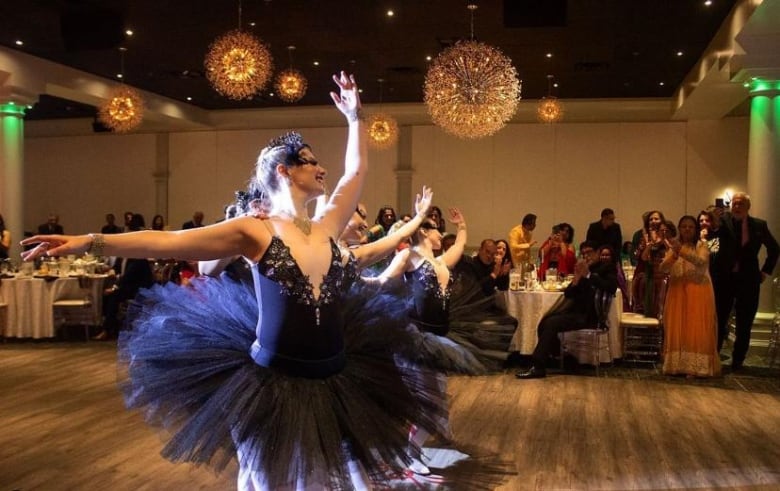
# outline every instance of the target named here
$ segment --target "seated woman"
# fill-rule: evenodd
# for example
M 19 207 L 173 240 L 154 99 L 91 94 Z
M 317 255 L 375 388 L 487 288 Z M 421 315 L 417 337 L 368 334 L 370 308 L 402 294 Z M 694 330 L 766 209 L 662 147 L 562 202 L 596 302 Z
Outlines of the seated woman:
M 514 269 L 514 266 L 511 255 L 509 252 L 509 246 L 507 241 L 503 239 L 495 239 L 496 247 L 496 261 L 502 265 L 507 265 L 506 267 L 502 267 L 501 271 Z M 509 288 L 509 273 L 505 274 L 499 274 L 496 280 L 496 289 L 500 291 L 507 291 Z
M 558 273 L 565 275 L 573 274 L 576 263 L 576 256 L 573 250 L 564 241 L 559 226 L 555 226 L 551 235 L 543 244 L 540 249 L 539 253 L 542 259 L 538 274 L 539 280 L 544 280 L 546 271 L 551 268 L 557 269 Z

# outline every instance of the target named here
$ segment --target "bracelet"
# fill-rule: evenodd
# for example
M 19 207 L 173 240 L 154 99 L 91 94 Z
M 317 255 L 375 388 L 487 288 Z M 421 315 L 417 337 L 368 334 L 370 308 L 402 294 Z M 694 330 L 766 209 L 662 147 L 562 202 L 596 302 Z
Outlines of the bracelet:
M 89 247 L 87 251 L 90 254 L 94 256 L 103 256 L 104 246 L 105 248 L 105 242 L 104 235 L 99 233 L 90 233 L 89 236 L 92 240 Z

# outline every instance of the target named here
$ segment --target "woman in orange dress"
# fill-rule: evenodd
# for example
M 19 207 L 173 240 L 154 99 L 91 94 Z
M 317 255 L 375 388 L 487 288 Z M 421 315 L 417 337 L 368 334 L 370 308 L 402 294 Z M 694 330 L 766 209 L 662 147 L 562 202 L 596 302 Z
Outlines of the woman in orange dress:
M 679 240 L 672 241 L 666 240 L 667 252 L 661 264 L 661 270 L 669 272 L 670 277 L 664 312 L 664 327 L 665 333 L 663 374 L 682 374 L 692 377 L 707 377 L 720 375 L 720 362 L 717 350 L 717 338 L 716 319 L 713 289 L 708 269 L 709 263 L 709 251 L 705 235 L 700 232 L 698 223 L 695 217 L 686 215 L 681 218 L 678 225 Z

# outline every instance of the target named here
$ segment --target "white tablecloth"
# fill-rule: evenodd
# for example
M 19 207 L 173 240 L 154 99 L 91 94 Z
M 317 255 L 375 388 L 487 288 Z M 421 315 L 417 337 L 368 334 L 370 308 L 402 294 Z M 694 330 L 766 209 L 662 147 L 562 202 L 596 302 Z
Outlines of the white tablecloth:
M 523 354 L 528 355 L 532 353 L 537 343 L 537 327 L 542 317 L 563 293 L 559 292 L 534 291 L 530 292 L 521 291 L 517 292 L 508 291 L 504 293 L 507 313 L 518 320 L 518 325 L 510 345 L 510 351 L 517 351 Z M 622 358 L 622 338 L 620 330 L 620 311 L 622 307 L 622 302 L 618 294 L 611 304 L 608 318 L 611 353 L 613 358 Z M 578 352 L 576 355 L 581 363 L 589 363 L 591 359 L 590 353 Z M 601 357 L 601 362 L 609 362 L 606 352 L 602 350 Z M 576 331 L 567 333 L 567 337 L 576 335 Z
M 6 337 L 31 338 L 46 338 L 55 336 L 52 302 L 59 300 L 65 300 L 91 298 L 93 312 L 98 319 L 102 312 L 102 294 L 105 275 L 96 275 L 88 277 L 63 277 L 55 279 L 47 279 L 31 277 L 3 278 L 0 282 L 0 299 L 8 303 Z

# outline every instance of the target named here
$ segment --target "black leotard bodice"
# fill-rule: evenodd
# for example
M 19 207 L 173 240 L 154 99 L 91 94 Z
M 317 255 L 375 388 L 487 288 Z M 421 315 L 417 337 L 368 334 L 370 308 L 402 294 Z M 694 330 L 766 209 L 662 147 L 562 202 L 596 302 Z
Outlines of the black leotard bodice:
M 453 281 L 451 274 L 446 288 L 442 293 L 436 273 L 432 264 L 426 260 L 421 263 L 415 270 L 405 273 L 405 280 L 410 286 L 412 293 L 411 297 L 410 316 L 421 330 L 429 331 L 439 335 L 446 335 L 449 330 L 449 303 Z
M 252 359 L 261 366 L 277 368 L 293 375 L 316 378 L 322 378 L 338 372 L 343 368 L 345 361 L 343 334 L 344 321 L 341 306 L 343 293 L 354 278 L 349 272 L 354 270 L 354 258 L 349 259 L 348 266 L 343 265 L 341 254 L 335 242 L 331 239 L 331 262 L 327 273 L 323 279 L 319 298 L 314 298 L 312 284 L 307 276 L 303 274 L 288 248 L 278 236 L 273 236 L 269 247 L 253 270 L 260 314 L 256 331 L 257 338 L 252 348 Z

